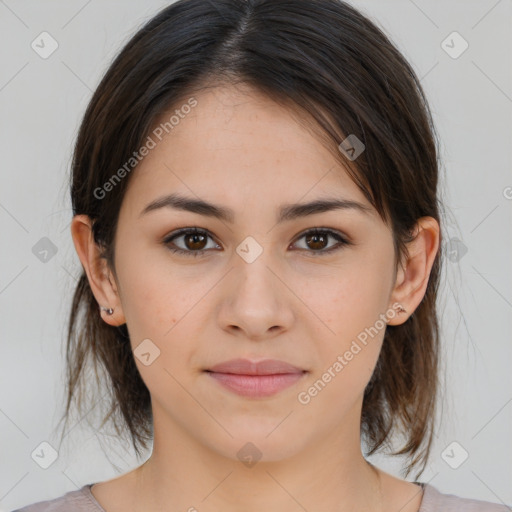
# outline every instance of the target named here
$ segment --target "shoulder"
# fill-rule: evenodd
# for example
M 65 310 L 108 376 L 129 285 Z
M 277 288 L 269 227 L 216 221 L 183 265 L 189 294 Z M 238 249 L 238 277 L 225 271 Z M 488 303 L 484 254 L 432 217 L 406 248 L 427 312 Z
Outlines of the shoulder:
M 63 495 L 53 499 L 37 502 L 18 509 L 11 512 L 69 512 L 71 509 L 74 512 L 105 512 L 96 501 L 89 488 L 94 484 L 86 484 L 77 490 L 68 492 Z
M 510 512 L 511 509 L 506 505 L 460 497 L 452 494 L 446 494 L 441 492 L 430 484 L 420 483 L 424 490 L 423 497 L 420 508 L 418 512 Z

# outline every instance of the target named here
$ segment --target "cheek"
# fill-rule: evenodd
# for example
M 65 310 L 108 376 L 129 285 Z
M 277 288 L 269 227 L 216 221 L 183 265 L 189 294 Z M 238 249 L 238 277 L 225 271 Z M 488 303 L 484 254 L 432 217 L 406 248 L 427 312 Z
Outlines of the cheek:
M 138 250 L 134 248 L 124 251 L 131 256 L 121 260 L 119 273 L 122 284 L 122 297 L 123 307 L 128 325 L 138 338 L 152 336 L 163 341 L 169 331 L 200 299 L 205 292 L 206 285 L 203 280 L 198 280 L 197 275 L 188 277 L 186 271 L 171 262 L 167 256 L 164 248 Z
M 299 293 L 313 314 L 307 315 L 312 319 L 316 316 L 321 328 L 327 335 L 325 339 L 332 339 L 335 344 L 340 342 L 350 340 L 366 328 L 370 328 L 379 319 L 379 315 L 385 313 L 388 305 L 392 274 L 390 262 L 387 257 L 376 257 L 359 252 L 352 258 L 347 258 L 343 266 L 333 270 L 330 275 L 316 276 L 309 279 L 303 279 Z
M 200 330 L 206 320 L 208 303 L 206 299 L 209 291 L 218 279 L 216 276 L 205 277 L 178 266 L 159 256 L 158 258 L 132 258 L 123 262 L 123 274 L 119 276 L 123 284 L 123 308 L 134 354 L 137 357 L 137 349 L 144 340 L 150 340 L 156 346 L 155 351 L 158 355 L 153 364 L 174 374 L 181 374 L 189 364 L 197 349 L 192 341 L 200 338 Z M 136 361 L 143 379 L 150 379 L 148 385 L 152 382 L 154 370 Z M 146 342 L 149 348 L 153 347 Z
M 301 390 L 303 394 L 298 398 L 301 404 L 311 404 L 311 410 L 325 418 L 325 423 L 334 428 L 359 401 L 374 371 L 381 350 L 386 324 L 381 316 L 386 310 L 388 286 L 384 279 L 380 279 L 380 273 L 366 271 L 362 273 L 354 272 L 335 283 L 324 287 L 324 294 L 319 294 L 316 309 L 329 327 L 330 331 L 324 328 L 312 335 L 315 345 L 314 350 L 318 353 L 319 362 L 309 380 Z M 319 332 L 326 332 L 324 336 L 319 336 Z
M 344 265 L 332 271 L 330 275 L 304 283 L 302 290 L 304 301 L 316 315 L 309 314 L 312 339 L 319 357 L 319 364 L 315 369 L 312 381 L 316 382 L 320 379 L 317 387 L 322 388 L 325 384 L 326 393 L 322 392 L 324 399 L 351 401 L 363 391 L 372 374 L 380 352 L 386 327 L 385 314 L 388 306 L 389 294 L 391 286 L 393 253 L 390 245 L 384 245 L 378 249 L 355 252 L 344 260 Z
M 169 274 L 165 275 L 165 269 L 158 268 L 154 265 L 148 265 L 148 267 L 133 273 L 124 289 L 126 296 L 125 314 L 135 362 L 142 379 L 153 397 L 161 403 L 168 401 L 178 403 L 183 397 L 183 391 L 178 383 L 183 381 L 182 371 L 187 366 L 194 348 L 190 342 L 196 335 L 192 321 L 194 305 L 204 293 L 191 293 L 187 286 L 183 286 L 178 277 Z

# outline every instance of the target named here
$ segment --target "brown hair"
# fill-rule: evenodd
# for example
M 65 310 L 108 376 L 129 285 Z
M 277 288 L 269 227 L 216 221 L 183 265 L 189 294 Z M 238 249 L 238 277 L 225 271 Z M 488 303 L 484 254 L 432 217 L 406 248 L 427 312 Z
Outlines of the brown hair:
M 397 266 L 406 252 L 406 243 L 413 239 L 416 220 L 429 215 L 441 224 L 438 192 L 438 162 L 437 137 L 425 95 L 413 69 L 381 29 L 350 5 L 340 0 L 297 0 L 276 2 L 272 0 L 179 0 L 159 12 L 136 33 L 113 61 L 90 100 L 78 133 L 72 162 L 71 193 L 73 215 L 86 214 L 93 220 L 93 236 L 114 274 L 114 239 L 120 207 L 131 173 L 110 190 L 106 199 L 99 197 L 97 192 L 145 141 L 156 119 L 186 97 L 209 86 L 238 83 L 250 85 L 310 120 L 310 126 L 341 162 L 386 223 L 392 228 Z M 403 325 L 387 326 L 383 346 L 373 375 L 365 390 L 360 434 L 369 447 L 368 455 L 390 445 L 391 434 L 398 432 L 404 437 L 404 446 L 392 455 L 405 454 L 409 459 L 406 475 L 421 461 L 420 476 L 426 465 L 432 441 L 438 384 L 438 321 L 436 299 L 441 268 L 441 243 L 423 300 Z M 89 404 L 84 403 L 84 392 L 92 382 L 85 372 L 92 362 L 98 386 L 103 386 L 109 403 L 102 425 L 110 418 L 119 434 L 127 429 L 137 456 L 152 437 L 151 397 L 135 365 L 126 326 L 112 327 L 104 322 L 84 271 L 75 290 L 70 314 L 67 344 L 67 400 L 64 416 L 67 422 L 71 406 L 75 401 L 79 411 L 87 411 L 99 398 L 88 392 Z M 337 148 L 347 135 L 355 135 L 366 147 L 353 162 Z

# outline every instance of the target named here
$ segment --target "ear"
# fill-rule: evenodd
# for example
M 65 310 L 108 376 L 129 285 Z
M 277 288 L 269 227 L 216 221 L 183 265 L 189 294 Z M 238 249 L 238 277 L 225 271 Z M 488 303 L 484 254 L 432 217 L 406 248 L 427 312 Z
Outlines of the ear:
M 118 326 L 125 323 L 125 319 L 118 291 L 118 287 L 114 275 L 108 266 L 105 258 L 100 257 L 101 252 L 93 237 L 91 219 L 85 215 L 77 215 L 73 217 L 71 225 L 71 232 L 74 245 L 88 279 L 92 292 L 98 303 L 98 312 L 103 318 L 106 323 L 113 326 Z M 100 306 L 114 309 L 113 315 L 107 315 L 106 311 L 100 310 Z
M 425 294 L 431 270 L 439 247 L 440 229 L 438 222 L 432 217 L 423 217 L 418 220 L 415 230 L 416 234 L 413 240 L 407 244 L 409 254 L 399 267 L 390 299 L 390 308 L 398 303 L 405 309 L 407 313 L 398 313 L 388 321 L 388 325 L 399 325 L 405 322 L 421 302 Z

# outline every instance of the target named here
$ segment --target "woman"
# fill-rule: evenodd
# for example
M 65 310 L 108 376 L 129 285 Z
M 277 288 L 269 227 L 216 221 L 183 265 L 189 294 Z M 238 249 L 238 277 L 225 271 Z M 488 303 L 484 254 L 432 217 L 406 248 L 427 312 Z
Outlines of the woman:
M 20 509 L 24 512 L 79 509 L 89 511 L 314 511 L 507 511 L 504 506 L 443 494 L 430 484 L 418 480 L 428 460 L 434 429 L 438 376 L 439 328 L 435 305 L 442 261 L 436 134 L 424 94 L 414 71 L 384 33 L 350 5 L 337 0 L 180 0 L 161 11 L 131 39 L 112 64 L 94 94 L 80 128 L 74 154 L 71 189 L 74 216 L 71 229 L 73 241 L 84 270 L 74 296 L 68 339 L 68 414 L 77 391 L 83 388 L 87 360 L 105 370 L 112 399 L 110 414 L 120 432 L 128 431 L 137 454 L 153 440 L 151 456 L 140 466 L 116 479 L 90 484 L 58 498 Z M 406 476 L 420 466 L 414 482 L 399 479 L 370 464 L 364 457 L 388 446 L 396 434 L 403 444 L 395 453 L 407 456 Z

